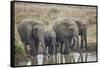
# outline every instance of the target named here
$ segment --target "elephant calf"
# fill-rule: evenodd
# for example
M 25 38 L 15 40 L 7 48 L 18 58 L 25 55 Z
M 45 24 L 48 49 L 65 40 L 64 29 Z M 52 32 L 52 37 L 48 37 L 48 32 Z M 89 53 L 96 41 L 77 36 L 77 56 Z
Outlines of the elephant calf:
M 84 44 L 87 51 L 88 47 L 87 46 L 87 23 L 86 25 L 87 21 L 83 21 L 79 18 L 72 18 L 73 22 L 74 20 L 78 27 L 78 33 L 80 37 L 81 35 L 81 44 L 80 48 L 83 49 Z
M 44 35 L 44 41 L 47 48 L 48 46 L 48 53 L 51 55 L 55 54 L 55 50 L 56 38 L 56 34 L 53 29 L 48 28 L 52 26 L 47 26 L 47 28 L 45 28 Z

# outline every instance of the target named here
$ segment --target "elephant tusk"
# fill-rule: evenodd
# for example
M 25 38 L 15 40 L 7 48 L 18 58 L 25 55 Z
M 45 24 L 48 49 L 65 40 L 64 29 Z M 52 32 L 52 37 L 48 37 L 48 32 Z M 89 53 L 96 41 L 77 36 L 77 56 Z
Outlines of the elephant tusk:
M 41 42 L 39 42 L 39 46 L 41 46 Z
M 77 42 L 79 40 L 74 36 L 74 38 Z
M 30 51 L 31 49 L 31 47 L 28 43 L 27 48 L 27 50 Z

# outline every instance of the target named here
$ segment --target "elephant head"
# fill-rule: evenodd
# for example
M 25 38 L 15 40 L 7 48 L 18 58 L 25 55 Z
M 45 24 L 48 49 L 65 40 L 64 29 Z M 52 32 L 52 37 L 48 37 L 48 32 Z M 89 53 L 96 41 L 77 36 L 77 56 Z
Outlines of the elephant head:
M 67 33 L 69 36 L 69 40 L 70 46 L 69 46 L 72 50 L 74 46 L 77 46 L 78 49 L 79 45 L 78 47 L 79 43 L 78 45 L 79 42 L 78 31 L 77 25 L 74 23 L 73 24 L 69 26 L 68 31 L 68 33 Z

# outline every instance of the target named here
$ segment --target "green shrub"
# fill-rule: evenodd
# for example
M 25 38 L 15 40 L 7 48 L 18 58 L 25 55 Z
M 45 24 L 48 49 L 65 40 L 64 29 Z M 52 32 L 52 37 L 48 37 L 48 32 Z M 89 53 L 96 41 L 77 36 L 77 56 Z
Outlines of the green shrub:
M 18 55 L 24 55 L 25 53 L 25 49 L 23 45 L 18 42 L 16 42 L 15 45 L 15 54 Z

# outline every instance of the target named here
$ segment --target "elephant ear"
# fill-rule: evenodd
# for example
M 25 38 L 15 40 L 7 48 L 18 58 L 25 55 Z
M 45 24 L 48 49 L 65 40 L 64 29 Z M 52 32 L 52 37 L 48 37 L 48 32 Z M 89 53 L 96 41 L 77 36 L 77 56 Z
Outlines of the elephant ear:
M 37 37 L 37 33 L 38 29 L 36 27 L 32 27 L 31 34 L 29 34 L 33 37 Z

